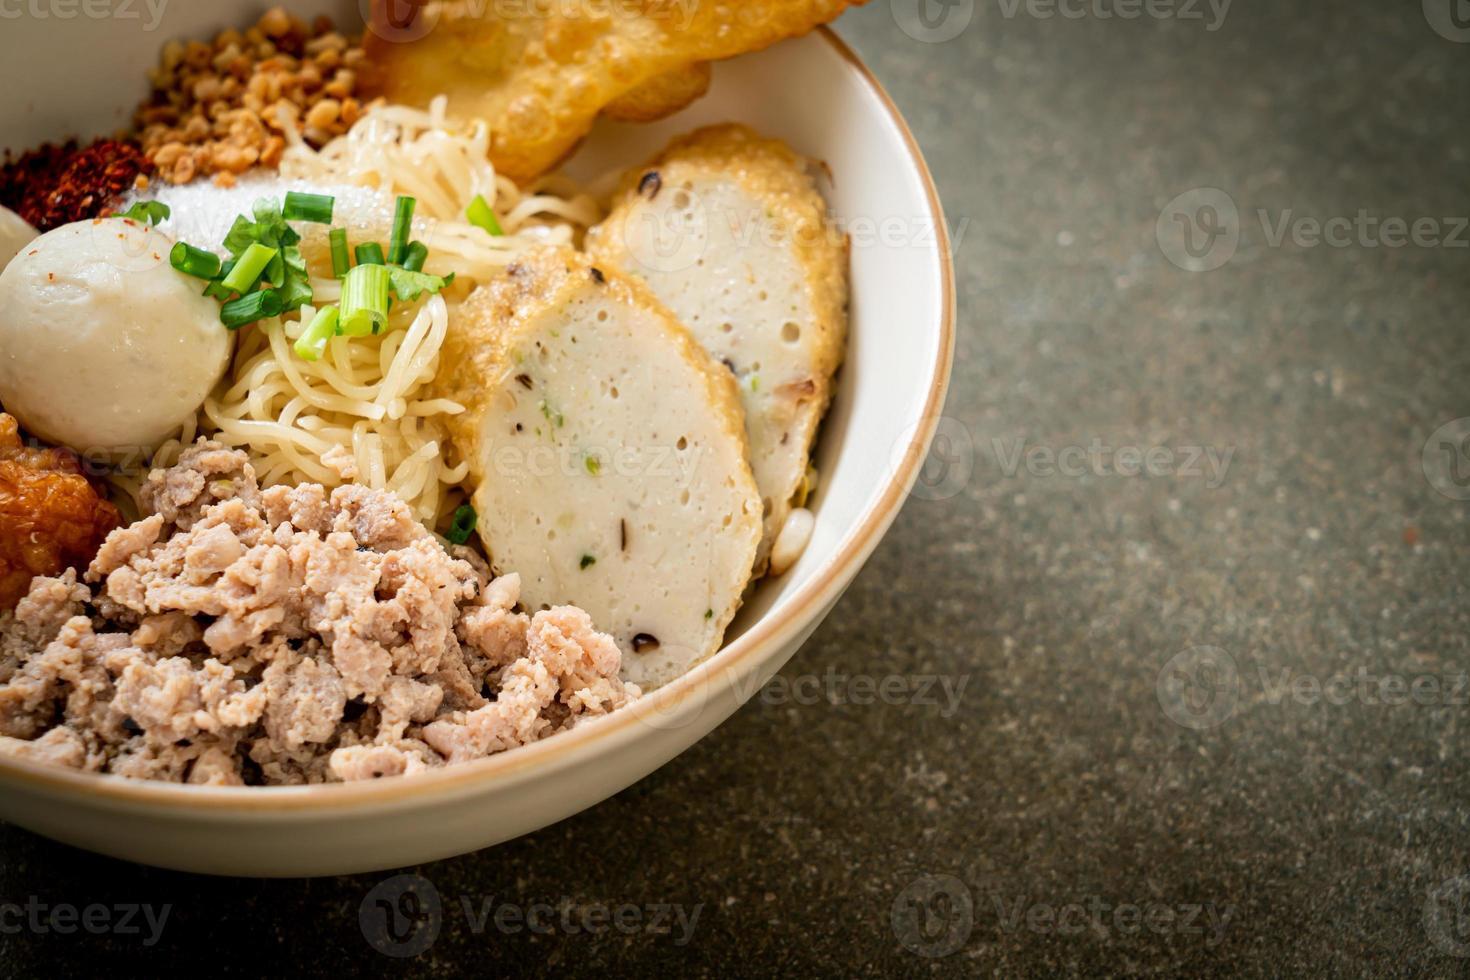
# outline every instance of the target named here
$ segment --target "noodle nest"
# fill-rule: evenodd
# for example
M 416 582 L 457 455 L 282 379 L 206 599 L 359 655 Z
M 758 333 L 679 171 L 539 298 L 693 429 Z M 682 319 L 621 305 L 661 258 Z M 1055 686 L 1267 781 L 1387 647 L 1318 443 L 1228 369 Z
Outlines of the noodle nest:
M 444 421 L 465 407 L 428 394 L 458 302 L 475 283 L 493 277 L 530 248 L 548 244 L 575 244 L 583 231 L 602 217 L 598 204 L 565 178 L 550 177 L 524 189 L 495 171 L 488 158 L 489 129 L 482 121 L 461 124 L 447 118 L 442 97 L 425 110 L 386 105 L 373 106 L 349 132 L 315 151 L 288 128 L 290 143 L 280 166 L 280 177 L 328 188 L 352 184 L 417 199 L 414 235 L 430 249 L 426 273 L 457 276 L 445 293 L 393 306 L 386 329 L 376 336 L 332 338 L 322 359 L 312 363 L 296 356 L 291 346 L 317 311 L 310 304 L 288 318 L 265 319 L 241 332 L 229 372 L 196 415 L 153 455 L 152 466 L 168 466 L 201 434 L 248 453 L 263 485 L 315 482 L 330 488 L 353 482 L 399 494 L 428 528 L 443 528 L 461 502 L 468 464 L 452 457 Z M 336 302 L 341 290 L 323 250 L 303 244 L 317 305 Z M 479 194 L 497 213 L 504 235 L 494 235 L 464 219 L 467 206 Z M 139 514 L 139 475 L 120 474 L 112 478 L 124 504 Z

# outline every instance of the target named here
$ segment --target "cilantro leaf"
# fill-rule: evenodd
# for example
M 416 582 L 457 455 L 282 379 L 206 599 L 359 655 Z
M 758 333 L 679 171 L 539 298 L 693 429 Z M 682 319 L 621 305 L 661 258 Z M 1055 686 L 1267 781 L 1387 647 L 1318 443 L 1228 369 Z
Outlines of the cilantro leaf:
M 399 299 L 404 302 L 412 302 L 418 299 L 426 292 L 432 295 L 439 292 L 453 281 L 453 275 L 442 277 L 408 270 L 398 266 L 389 266 L 390 286 Z
M 171 210 L 169 206 L 159 201 L 137 201 L 129 209 L 117 216 L 126 219 L 130 219 L 156 226 L 171 217 Z

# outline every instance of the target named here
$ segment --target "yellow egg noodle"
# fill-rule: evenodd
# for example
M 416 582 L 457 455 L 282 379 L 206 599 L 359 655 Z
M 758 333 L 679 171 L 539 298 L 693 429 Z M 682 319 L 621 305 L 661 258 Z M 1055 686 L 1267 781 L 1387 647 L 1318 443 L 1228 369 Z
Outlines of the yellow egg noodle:
M 398 493 L 429 528 L 442 526 L 465 497 L 459 487 L 467 474 L 467 463 L 451 460 L 443 419 L 464 410 L 458 403 L 427 397 L 455 304 L 441 295 L 393 307 L 386 330 L 374 337 L 334 337 L 320 361 L 303 361 L 291 348 L 319 307 L 340 297 L 340 282 L 311 269 L 315 302 L 291 317 L 262 320 L 241 332 L 229 372 L 195 417 L 153 455 L 152 465 L 168 465 L 201 433 L 248 452 L 263 485 L 315 482 L 330 488 L 353 482 Z M 454 295 L 463 297 L 465 285 L 493 277 L 529 248 L 545 244 L 576 244 L 582 231 L 602 218 L 598 203 L 565 178 L 546 178 L 524 189 L 497 173 L 488 158 L 489 129 L 482 121 L 461 125 L 447 118 L 442 97 L 425 110 L 385 105 L 373 106 L 349 132 L 316 151 L 288 128 L 290 143 L 281 165 L 281 177 L 329 188 L 351 184 L 414 197 L 429 260 L 425 272 L 457 276 Z M 478 194 L 494 209 L 504 234 L 496 236 L 466 220 L 466 208 Z M 119 474 L 113 483 L 138 514 L 139 475 Z

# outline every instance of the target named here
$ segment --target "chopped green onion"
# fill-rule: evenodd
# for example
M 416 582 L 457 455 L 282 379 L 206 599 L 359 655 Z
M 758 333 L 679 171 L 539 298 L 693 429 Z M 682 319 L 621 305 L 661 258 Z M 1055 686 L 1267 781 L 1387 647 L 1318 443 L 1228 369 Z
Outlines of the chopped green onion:
M 386 265 L 384 253 L 380 245 L 374 242 L 366 242 L 356 246 L 355 251 L 356 261 L 359 266 L 368 264 L 377 265 Z
M 411 241 L 406 248 L 400 264 L 405 271 L 416 272 L 421 272 L 427 259 L 428 249 L 421 241 Z
M 210 281 L 221 273 L 221 260 L 216 254 L 193 247 L 183 242 L 177 242 L 170 252 L 170 261 L 173 268 L 185 274 Z
M 296 342 L 294 348 L 298 356 L 307 361 L 317 361 L 325 351 L 328 341 L 335 335 L 339 319 L 339 311 L 337 307 L 329 306 L 318 311 L 307 328 Z
M 352 265 L 348 250 L 346 228 L 334 228 L 329 233 L 330 248 L 334 277 L 339 279 L 345 276 Z
M 349 271 L 344 280 L 340 314 L 341 333 L 348 336 L 363 336 L 379 333 L 386 323 L 389 304 L 390 275 L 386 266 L 375 264 L 360 264 Z
M 227 328 L 234 330 L 261 319 L 277 316 L 281 313 L 283 304 L 279 295 L 275 291 L 265 290 L 247 294 L 223 304 L 220 312 L 221 320 Z
M 444 535 L 453 545 L 465 545 L 476 528 L 478 519 L 477 514 L 473 507 L 469 505 L 462 505 L 455 511 L 449 528 Z
M 151 225 L 157 225 L 171 217 L 171 210 L 169 206 L 159 201 L 137 201 L 126 211 L 117 217 L 144 222 Z
M 412 221 L 416 200 L 409 196 L 399 196 L 396 201 L 394 222 L 392 228 L 388 253 L 388 263 L 393 264 L 401 263 L 410 240 Z
M 596 563 L 596 558 L 589 554 L 584 554 L 580 560 L 580 567 L 583 571 Z
M 289 191 L 285 196 L 282 217 L 286 220 L 296 220 L 322 224 L 329 224 L 332 219 L 334 200 L 332 196 Z
M 243 294 L 252 288 L 278 253 L 277 249 L 256 243 L 251 245 L 240 257 L 232 271 L 223 279 L 222 284 L 226 289 Z
M 222 278 L 229 275 L 238 262 L 234 257 L 223 262 L 219 274 L 205 287 L 203 295 L 216 299 L 222 302 L 229 300 L 233 293 L 222 285 Z
M 313 295 L 304 257 L 297 246 L 283 247 L 279 259 L 281 263 L 281 275 L 279 280 L 273 278 L 270 283 L 280 291 L 284 309 L 289 312 L 311 302 Z M 272 268 L 276 264 L 273 259 Z
M 466 216 L 469 222 L 495 236 L 502 236 L 504 233 L 494 212 L 482 195 L 476 195 L 467 209 Z

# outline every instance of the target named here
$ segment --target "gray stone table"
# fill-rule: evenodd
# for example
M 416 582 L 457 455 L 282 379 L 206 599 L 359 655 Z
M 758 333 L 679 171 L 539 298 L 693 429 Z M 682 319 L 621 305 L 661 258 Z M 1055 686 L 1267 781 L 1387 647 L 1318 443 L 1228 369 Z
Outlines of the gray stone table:
M 931 5 L 926 29 L 908 0 L 875 0 L 839 26 L 894 94 L 928 154 L 955 230 L 961 320 L 944 455 L 835 613 L 774 685 L 693 750 L 627 792 L 565 823 L 496 849 L 414 870 L 433 882 L 448 908 L 437 943 L 415 960 L 388 960 L 363 939 L 358 908 L 384 875 L 296 882 L 217 881 L 126 865 L 0 828 L 0 903 L 171 905 L 161 936 L 0 932 L 0 974 L 73 975 L 104 956 L 121 973 L 200 967 L 222 975 L 396 973 L 754 975 L 902 974 L 1465 975 L 1470 962 L 1470 560 L 1470 427 L 1437 429 L 1470 415 L 1470 36 L 1434 0 L 1329 4 L 994 0 Z M 853 676 L 944 682 L 959 698 L 853 704 Z M 557 907 L 549 934 L 475 927 L 470 909 Z M 632 906 L 646 925 L 670 911 L 667 931 L 581 930 L 583 911 Z

